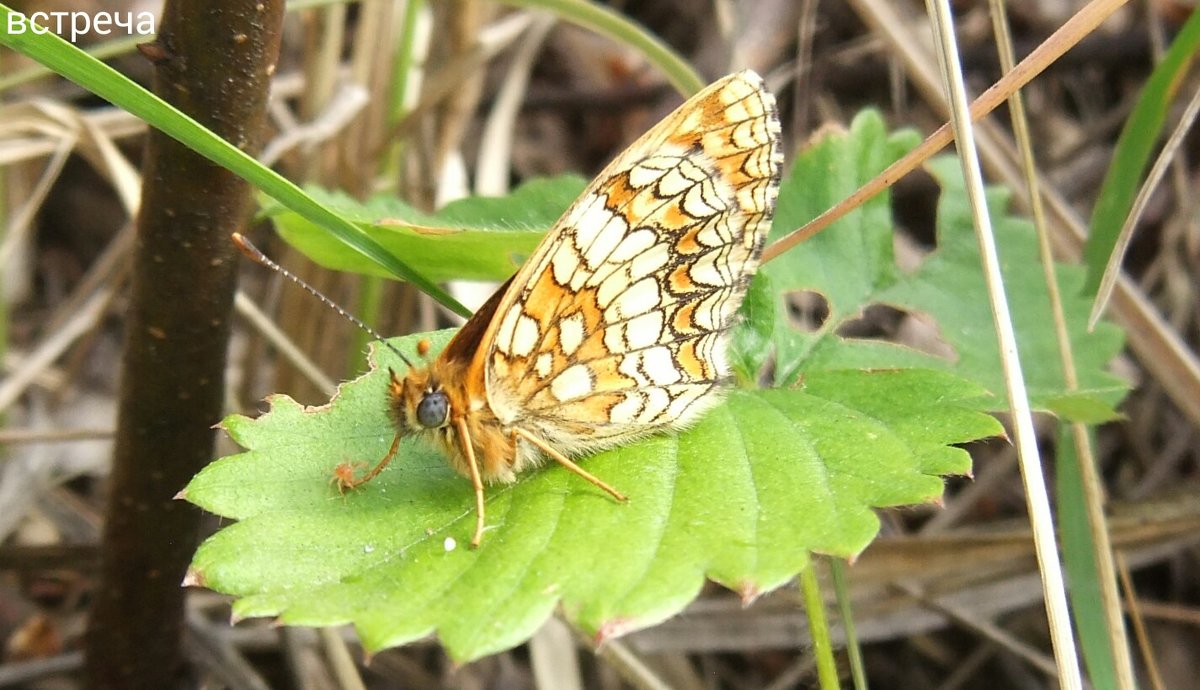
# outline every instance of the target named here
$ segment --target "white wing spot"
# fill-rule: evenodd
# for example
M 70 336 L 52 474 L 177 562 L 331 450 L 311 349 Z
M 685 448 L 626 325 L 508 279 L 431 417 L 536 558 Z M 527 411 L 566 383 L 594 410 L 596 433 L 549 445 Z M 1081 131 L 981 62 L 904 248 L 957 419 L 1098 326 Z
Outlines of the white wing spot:
M 642 349 L 658 343 L 661 337 L 663 322 L 663 312 L 659 310 L 654 310 L 633 319 L 625 324 L 626 332 L 625 339 L 628 344 L 629 349 Z
M 763 102 L 760 97 L 744 98 L 740 103 L 746 110 L 749 117 L 756 118 L 762 118 L 766 113 Z M 767 140 L 764 139 L 764 143 L 768 143 Z
M 703 112 L 698 109 L 688 113 L 686 117 L 680 125 L 679 131 L 684 132 L 693 132 L 700 128 L 704 123 Z
M 680 167 L 675 167 L 668 171 L 659 182 L 657 193 L 663 197 L 673 197 L 682 193 L 695 184 L 695 181 L 686 177 Z
M 696 240 L 701 244 L 708 247 L 718 247 L 731 242 L 734 234 L 730 232 L 729 220 L 729 216 L 725 214 L 721 214 L 705 224 L 696 234 Z
M 544 352 L 539 354 L 535 361 L 535 370 L 538 376 L 542 378 L 547 378 L 552 371 L 554 358 L 552 354 L 548 352 Z
M 654 183 L 661 178 L 669 171 L 675 168 L 678 163 L 678 158 L 663 156 L 653 156 L 640 162 L 629 169 L 629 185 L 637 190 Z
M 697 165 L 692 159 L 684 158 L 679 161 L 678 168 L 679 172 L 688 179 L 694 182 L 700 182 L 710 177 L 710 175 L 705 168 Z M 707 162 L 712 168 L 712 160 L 706 156 L 702 156 L 698 158 Z
M 498 349 L 511 355 L 512 351 L 512 342 L 516 323 L 521 311 L 519 306 L 515 305 L 506 313 L 498 331 L 496 339 Z
M 659 285 L 657 280 L 652 276 L 643 279 L 631 285 L 617 296 L 605 311 L 605 320 L 611 322 L 639 315 L 655 309 L 659 305 L 660 299 Z
M 642 368 L 653 383 L 659 385 L 668 385 L 680 381 L 682 377 L 669 349 L 663 345 L 645 350 L 642 354 Z
M 689 385 L 676 392 L 674 397 L 668 410 L 668 414 L 672 419 L 681 420 L 693 403 L 705 395 L 710 389 L 702 385 Z
M 586 365 L 577 364 L 569 367 L 555 377 L 550 386 L 551 393 L 558 401 L 565 401 L 587 396 L 593 391 L 593 384 L 591 371 Z
M 727 358 L 726 348 L 719 333 L 710 333 L 702 338 L 696 350 L 706 353 L 705 359 L 717 373 L 717 378 L 729 375 L 730 367 Z
M 715 250 L 707 253 L 695 261 L 690 267 L 688 272 L 693 281 L 703 285 L 718 286 L 727 284 L 729 281 L 723 276 L 718 262 L 725 262 L 721 250 Z
M 646 251 L 635 257 L 628 263 L 630 279 L 635 281 L 639 280 L 656 272 L 667 264 L 670 258 L 670 254 L 666 246 L 659 244 L 651 247 Z
M 766 207 L 766 196 L 765 189 L 761 187 L 746 187 L 737 192 L 737 203 L 744 209 L 750 211 L 754 211 Z
M 645 423 L 654 423 L 658 421 L 658 417 L 667 409 L 670 404 L 671 400 L 669 393 L 665 390 L 661 388 L 648 388 L 643 391 L 645 404 L 643 409 L 638 417 L 638 421 Z
M 579 264 L 579 258 L 577 253 L 573 246 L 568 243 L 564 243 L 554 252 L 552 261 L 553 275 L 555 281 L 560 285 L 566 285 L 569 280 L 575 275 Z
M 559 325 L 559 341 L 563 352 L 569 356 L 573 355 L 583 342 L 585 334 L 584 331 L 584 321 L 582 313 L 576 313 L 560 322 Z
M 760 120 L 746 120 L 736 125 L 731 134 L 731 140 L 737 148 L 744 150 L 748 150 L 752 149 L 765 139 Z
M 610 421 L 616 424 L 630 424 L 636 421 L 639 412 L 643 403 L 643 398 L 638 392 L 627 392 L 624 399 L 612 407 L 609 411 L 609 417 Z
M 647 375 L 643 372 L 641 367 L 642 359 L 642 352 L 626 353 L 622 358 L 618 366 L 618 371 L 635 382 L 636 386 L 643 387 L 649 385 L 650 381 Z
M 741 122 L 750 119 L 749 113 L 743 102 L 735 102 L 728 105 L 725 111 L 725 116 L 728 121 L 733 122 Z
M 604 213 L 609 219 L 592 240 L 590 244 L 579 243 L 583 253 L 583 259 L 589 268 L 594 270 L 607 259 L 625 236 L 628 231 L 629 227 L 624 218 L 605 209 L 597 210 L 593 212 L 597 214 Z
M 604 278 L 600 284 L 596 294 L 597 305 L 602 309 L 607 309 L 614 299 L 618 297 L 628 284 L 628 279 L 625 272 L 615 272 Z
M 629 347 L 627 338 L 628 322 L 609 326 L 605 330 L 603 338 L 603 343 L 609 352 L 615 354 L 621 354 L 629 351 Z
M 605 197 L 594 193 L 583 198 L 577 207 L 572 211 L 570 220 L 575 227 L 576 246 L 589 246 L 611 217 L 611 213 L 605 208 Z
M 757 84 L 750 84 L 747 76 L 743 76 L 732 80 L 721 91 L 720 95 L 722 102 L 728 104 L 741 101 L 752 95 L 757 87 L 761 88 L 761 78 Z
M 493 371 L 497 376 L 506 377 L 508 376 L 510 369 L 508 360 L 506 356 L 498 352 L 493 355 L 493 360 L 492 365 Z
M 717 196 L 711 184 L 699 184 L 690 188 L 682 198 L 682 208 L 685 213 L 694 218 L 707 218 L 725 209 L 725 206 Z
M 725 328 L 728 318 L 732 316 L 734 312 L 731 308 L 733 304 L 729 290 L 720 290 L 705 297 L 695 308 L 693 319 L 696 325 L 708 331 L 713 331 Z
M 638 228 L 626 234 L 620 243 L 613 251 L 609 258 L 609 262 L 616 263 L 624 263 L 638 256 L 644 252 L 656 246 L 657 241 L 657 235 L 654 231 L 647 228 Z
M 529 356 L 533 351 L 539 339 L 540 334 L 537 322 L 526 314 L 520 313 L 517 319 L 511 346 L 512 355 L 521 356 Z M 514 309 L 519 309 L 519 306 L 514 306 Z

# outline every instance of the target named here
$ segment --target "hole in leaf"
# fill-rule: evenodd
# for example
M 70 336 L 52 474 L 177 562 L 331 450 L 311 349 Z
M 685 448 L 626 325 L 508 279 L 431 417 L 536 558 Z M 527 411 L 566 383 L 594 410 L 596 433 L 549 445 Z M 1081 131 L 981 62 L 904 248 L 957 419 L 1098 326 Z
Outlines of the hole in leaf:
M 918 169 L 903 178 L 891 190 L 892 210 L 895 222 L 907 238 L 916 245 L 926 250 L 932 249 L 936 243 L 936 214 L 941 188 L 933 176 L 923 169 Z
M 952 361 L 958 359 L 955 351 L 941 336 L 939 328 L 930 318 L 915 312 L 908 312 L 885 304 L 875 304 L 867 307 L 861 316 L 842 323 L 835 331 L 838 336 L 849 339 L 872 340 L 883 340 L 904 345 L 920 352 Z
M 829 301 L 821 293 L 810 290 L 789 292 L 786 297 L 787 311 L 790 325 L 802 332 L 814 332 L 821 328 L 830 315 Z

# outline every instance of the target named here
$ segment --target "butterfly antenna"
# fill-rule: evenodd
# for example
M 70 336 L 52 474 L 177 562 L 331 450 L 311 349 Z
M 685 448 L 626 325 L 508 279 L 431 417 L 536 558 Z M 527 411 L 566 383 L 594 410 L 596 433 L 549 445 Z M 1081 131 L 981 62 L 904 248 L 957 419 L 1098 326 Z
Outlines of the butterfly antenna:
M 233 243 L 242 253 L 255 262 L 282 275 L 305 290 L 313 296 L 380 342 L 395 354 L 411 368 L 415 367 L 407 357 L 375 330 L 300 278 L 269 258 L 240 233 L 234 232 L 231 236 Z

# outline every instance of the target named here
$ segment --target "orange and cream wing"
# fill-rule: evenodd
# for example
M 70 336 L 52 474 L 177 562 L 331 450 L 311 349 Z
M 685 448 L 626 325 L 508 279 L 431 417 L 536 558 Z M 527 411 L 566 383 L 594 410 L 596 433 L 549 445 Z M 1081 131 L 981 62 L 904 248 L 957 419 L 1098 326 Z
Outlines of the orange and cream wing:
M 598 449 L 661 429 L 685 425 L 716 400 L 715 390 L 729 375 L 724 340 L 759 261 L 775 202 L 781 165 L 778 119 L 774 102 L 759 76 L 749 71 L 727 76 L 690 99 L 612 162 L 563 216 L 514 279 L 497 308 L 472 365 L 484 375 L 488 403 L 502 425 L 524 428 L 566 453 Z

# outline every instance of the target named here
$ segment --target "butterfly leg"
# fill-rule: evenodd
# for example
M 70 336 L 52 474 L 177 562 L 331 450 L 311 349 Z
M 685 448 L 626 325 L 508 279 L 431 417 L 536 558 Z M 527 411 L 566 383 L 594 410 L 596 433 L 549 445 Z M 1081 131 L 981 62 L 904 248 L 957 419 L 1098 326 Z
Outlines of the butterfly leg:
M 401 440 L 401 434 L 397 433 L 394 438 L 389 450 L 383 459 L 378 463 L 360 479 L 355 479 L 354 475 L 359 467 L 366 463 L 353 463 L 343 462 L 336 467 L 331 482 L 335 483 L 339 492 L 343 494 L 348 490 L 353 490 L 375 478 L 390 462 L 396 454 Z
M 512 432 L 514 440 L 518 437 L 523 438 L 537 447 L 550 457 L 567 469 L 612 495 L 617 500 L 623 502 L 628 501 L 627 497 L 605 482 L 582 468 L 576 463 L 567 458 L 532 433 L 518 427 L 513 427 Z
M 454 422 L 468 467 L 475 494 L 477 514 L 476 528 L 471 543 L 472 548 L 478 548 L 482 539 L 485 523 L 484 489 L 474 449 L 474 445 L 465 418 L 459 416 Z
M 337 488 L 340 495 L 344 496 L 346 491 L 353 488 L 356 484 L 355 480 L 355 476 L 358 471 L 368 469 L 368 464 L 364 461 L 343 461 L 334 468 L 333 475 L 329 478 L 329 483 Z

